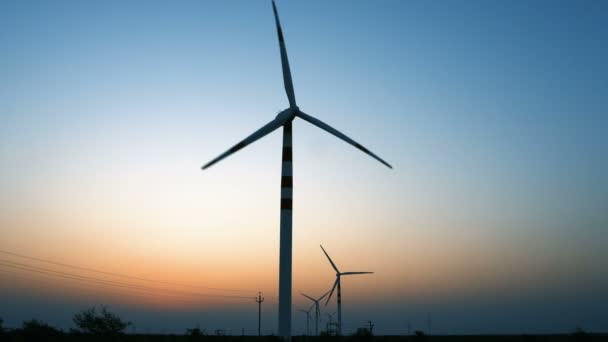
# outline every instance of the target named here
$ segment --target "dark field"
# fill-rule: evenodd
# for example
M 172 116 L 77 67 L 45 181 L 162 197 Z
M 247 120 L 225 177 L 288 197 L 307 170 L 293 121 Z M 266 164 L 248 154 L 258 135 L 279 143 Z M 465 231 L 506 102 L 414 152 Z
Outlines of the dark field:
M 472 341 L 477 342 L 525 342 L 529 341 L 548 342 L 587 341 L 608 341 L 608 334 L 599 334 L 586 333 L 582 334 L 529 335 L 458 335 L 416 336 L 384 336 L 362 337 L 353 336 L 347 337 L 312 337 L 300 336 L 292 337 L 292 342 L 319 341 L 380 341 L 391 342 L 401 341 L 450 342 Z M 77 334 L 62 334 L 54 336 L 31 334 L 25 334 L 15 331 L 0 335 L 0 341 L 4 342 L 21 341 L 113 341 L 136 342 L 154 341 L 158 342 L 187 341 L 243 342 L 249 342 L 282 341 L 275 336 L 200 336 L 196 337 L 185 335 L 154 335 L 150 334 L 107 336 L 97 336 Z

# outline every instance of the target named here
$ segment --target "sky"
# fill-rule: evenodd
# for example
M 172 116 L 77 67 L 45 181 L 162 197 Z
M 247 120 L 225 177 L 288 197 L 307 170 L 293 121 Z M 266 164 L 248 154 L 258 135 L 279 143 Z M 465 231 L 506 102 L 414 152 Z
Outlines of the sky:
M 304 332 L 305 316 L 294 310 L 310 306 L 300 291 L 318 297 L 332 286 L 335 275 L 319 247 L 322 243 L 341 270 L 376 272 L 343 279 L 343 320 L 346 333 L 373 320 L 377 334 L 405 334 L 408 328 L 424 330 L 445 334 L 572 332 L 577 326 L 592 331 L 608 331 L 608 177 L 608 45 L 608 4 L 604 1 L 278 1 L 299 108 L 345 133 L 395 166 L 390 170 L 350 146 L 300 119 L 294 120 L 293 334 Z M 289 105 L 283 87 L 277 38 L 270 1 L 48 1 L 6 1 L 0 3 L 0 315 L 8 327 L 18 327 L 24 319 L 36 318 L 69 330 L 73 313 L 101 303 L 136 324 L 129 329 L 142 332 L 182 332 L 198 324 L 209 331 L 220 328 L 235 334 L 257 332 L 257 304 L 252 300 L 258 290 L 264 293 L 262 332 L 276 333 L 278 270 L 281 132 L 274 132 L 204 172 L 199 167 L 268 122 Z M 127 278 L 53 264 L 47 261 L 145 279 Z M 334 299 L 321 311 L 336 312 Z

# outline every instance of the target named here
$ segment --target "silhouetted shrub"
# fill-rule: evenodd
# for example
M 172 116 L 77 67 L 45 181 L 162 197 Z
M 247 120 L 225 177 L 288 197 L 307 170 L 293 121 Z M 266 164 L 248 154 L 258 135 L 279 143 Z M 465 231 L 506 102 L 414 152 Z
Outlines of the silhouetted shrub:
M 415 339 L 421 341 L 426 340 L 426 335 L 423 331 L 419 330 L 416 330 L 414 333 Z
M 205 335 L 206 333 L 207 332 L 203 329 L 202 331 L 198 325 L 195 328 L 191 329 L 187 329 L 187 335 L 191 336 L 192 337 L 200 337 Z
M 21 331 L 23 335 L 32 338 L 51 338 L 58 337 L 63 335 L 63 331 L 51 326 L 44 322 L 34 319 L 23 322 Z
M 74 322 L 83 333 L 98 335 L 112 335 L 121 334 L 132 323 L 130 322 L 124 321 L 118 316 L 110 312 L 102 305 L 100 312 L 97 312 L 96 308 L 94 307 L 76 314 L 72 317 Z
M 588 339 L 589 335 L 583 328 L 579 327 L 578 326 L 572 334 L 573 337 L 575 341 L 580 341 Z
M 371 338 L 372 336 L 372 334 L 370 330 L 366 328 L 358 328 L 356 332 L 353 335 L 353 336 L 361 338 Z

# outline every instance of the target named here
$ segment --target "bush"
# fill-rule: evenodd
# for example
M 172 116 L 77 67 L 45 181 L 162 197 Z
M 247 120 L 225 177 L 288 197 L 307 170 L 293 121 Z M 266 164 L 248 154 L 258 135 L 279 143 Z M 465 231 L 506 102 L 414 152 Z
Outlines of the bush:
M 358 328 L 356 332 L 355 332 L 353 336 L 364 338 L 371 338 L 372 334 L 370 330 L 367 328 Z
M 23 322 L 21 331 L 24 335 L 32 337 L 43 338 L 41 337 L 49 338 L 56 337 L 62 335 L 63 331 L 51 326 L 44 322 L 35 319 Z
M 573 337 L 575 341 L 579 341 L 588 339 L 589 337 L 589 335 L 583 328 L 579 327 L 578 326 L 572 334 L 572 338 Z
M 196 327 L 191 329 L 187 329 L 187 335 L 191 336 L 192 337 L 200 337 L 206 334 L 206 331 L 203 329 L 202 331 L 198 325 Z
M 83 333 L 98 335 L 112 335 L 121 334 L 132 323 L 130 322 L 124 321 L 118 316 L 108 311 L 105 306 L 101 306 L 100 312 L 97 312 L 95 307 L 83 311 L 74 315 L 73 320 L 74 322 Z
M 426 334 L 423 332 L 425 331 L 417 330 L 414 333 L 416 341 L 417 340 L 423 341 L 426 340 Z

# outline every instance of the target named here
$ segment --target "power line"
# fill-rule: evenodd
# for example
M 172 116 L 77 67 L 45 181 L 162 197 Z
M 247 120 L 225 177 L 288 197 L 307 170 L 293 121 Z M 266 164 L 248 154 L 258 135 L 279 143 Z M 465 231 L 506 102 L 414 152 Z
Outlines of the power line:
M 112 287 L 107 289 L 106 285 L 97 285 L 88 283 L 72 283 L 64 287 L 73 288 L 90 293 L 97 293 L 98 296 L 122 297 L 126 296 L 124 292 L 113 291 Z M 34 275 L 30 276 L 26 274 L 18 273 L 21 271 L 13 271 L 0 269 L 0 274 L 9 275 L 13 277 L 27 281 L 32 281 L 50 283 L 55 281 L 55 279 L 42 275 Z M 199 303 L 199 300 L 178 295 L 170 294 L 160 293 L 161 296 L 171 297 L 171 303 L 175 303 L 194 304 Z M 127 289 L 123 290 L 128 292 L 128 296 L 132 297 L 149 298 L 145 293 L 139 292 L 139 290 Z
M 211 297 L 227 298 L 250 299 L 251 297 L 227 295 L 211 294 L 184 291 L 150 287 L 148 286 L 125 283 L 92 277 L 58 271 L 5 260 L 0 260 L 0 266 L 15 268 L 31 272 L 40 273 L 63 278 L 86 282 L 92 282 L 98 284 L 127 288 L 151 292 L 157 292 L 181 295 L 185 295 Z
M 0 267 L 9 267 L 23 270 L 31 272 L 39 273 L 86 282 L 91 282 L 99 284 L 119 287 L 151 292 L 167 293 L 172 294 L 192 296 L 212 297 L 223 298 L 246 299 L 251 299 L 252 297 L 229 295 L 209 294 L 176 290 L 165 289 L 119 282 L 103 279 L 87 276 L 80 275 L 44 268 L 21 263 L 14 262 L 6 260 L 0 260 Z
M 252 297 L 219 295 L 199 293 L 153 288 L 127 284 L 119 283 L 92 278 L 88 279 L 84 277 L 76 275 L 63 275 L 58 272 L 33 269 L 11 265 L 5 265 L 0 263 L 0 267 L 9 267 L 26 271 L 48 275 L 82 282 L 96 284 L 104 286 L 111 286 L 124 288 L 130 290 L 132 290 L 172 295 L 193 296 L 206 297 L 221 298 L 244 299 L 249 299 Z
M 48 276 L 42 275 L 34 275 L 24 274 L 17 270 L 10 270 L 0 269 L 0 274 L 9 275 L 19 279 L 30 281 L 34 280 L 38 282 L 40 281 L 51 282 L 56 282 L 56 279 Z M 106 285 L 95 286 L 94 284 L 88 283 L 82 283 L 71 284 L 67 286 L 72 287 L 85 291 L 95 291 L 106 294 L 111 295 L 123 296 L 126 294 L 123 292 L 113 291 L 113 288 L 107 288 Z M 138 290 L 126 289 L 129 293 L 130 296 L 137 296 L 147 298 L 149 297 L 146 294 L 138 292 Z M 178 296 L 171 294 L 162 294 L 160 295 L 173 296 Z M 184 301 L 188 301 L 188 299 L 181 297 L 180 300 Z
M 117 277 L 121 277 L 136 280 L 159 283 L 170 285 L 204 289 L 217 291 L 240 292 L 247 292 L 254 293 L 258 291 L 251 290 L 239 289 L 210 287 L 186 284 L 170 282 L 145 278 L 123 274 L 110 272 L 96 269 L 89 268 L 68 264 L 52 261 L 51 260 L 33 257 L 4 250 L 0 250 L 0 253 L 10 255 L 35 261 L 37 261 L 55 265 L 65 267 L 103 274 Z

